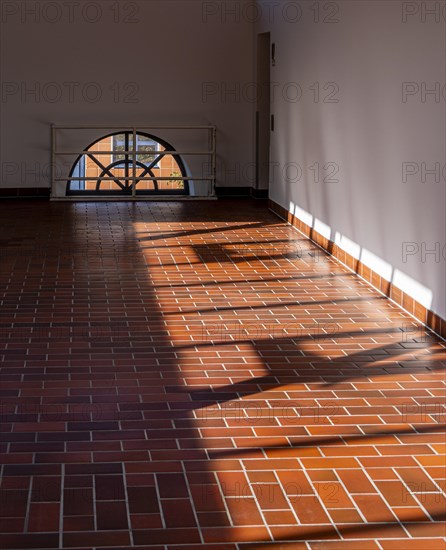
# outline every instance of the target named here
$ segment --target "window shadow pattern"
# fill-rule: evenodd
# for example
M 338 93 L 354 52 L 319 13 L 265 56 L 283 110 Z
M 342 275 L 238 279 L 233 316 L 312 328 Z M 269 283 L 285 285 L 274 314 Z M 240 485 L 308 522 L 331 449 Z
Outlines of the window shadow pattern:
M 254 202 L 228 203 L 219 205 L 112 203 L 21 205 L 2 210 L 3 242 L 0 321 L 2 464 L 0 542 L 3 548 L 145 547 L 152 548 L 256 548 L 273 541 L 293 547 L 322 548 L 321 541 L 351 541 L 352 547 L 392 539 L 406 548 L 418 537 L 439 545 L 444 534 L 444 476 L 440 473 L 443 441 L 445 343 L 413 324 L 413 320 L 330 259 L 292 258 L 283 253 L 283 240 L 309 247 L 309 243 Z M 237 243 L 248 237 L 259 250 L 242 250 Z M 272 251 L 274 239 L 280 241 L 280 253 Z

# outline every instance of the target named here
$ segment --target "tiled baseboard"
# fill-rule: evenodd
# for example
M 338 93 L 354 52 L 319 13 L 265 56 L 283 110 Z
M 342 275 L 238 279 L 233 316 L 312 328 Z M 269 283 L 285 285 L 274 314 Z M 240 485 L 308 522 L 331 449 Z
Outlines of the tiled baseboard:
M 359 260 L 355 258 L 340 248 L 332 241 L 324 237 L 312 228 L 303 222 L 280 205 L 269 199 L 269 209 L 281 218 L 285 220 L 317 244 L 331 255 L 365 280 L 375 288 L 384 294 L 426 326 L 445 339 L 446 339 L 446 321 L 436 314 L 423 306 L 410 296 L 365 265 Z
M 252 187 L 216 187 L 216 193 L 219 198 L 231 197 L 244 198 L 242 197 L 251 198 L 268 199 L 268 189 L 256 189 Z M 50 188 L 0 188 L 0 199 L 9 198 L 50 198 Z
M 0 188 L 0 199 L 8 198 L 44 198 L 49 199 L 50 195 L 50 188 Z
M 228 197 L 247 198 L 251 198 L 268 199 L 268 189 L 256 189 L 253 187 L 223 187 L 217 186 L 216 191 L 217 197 L 221 198 Z

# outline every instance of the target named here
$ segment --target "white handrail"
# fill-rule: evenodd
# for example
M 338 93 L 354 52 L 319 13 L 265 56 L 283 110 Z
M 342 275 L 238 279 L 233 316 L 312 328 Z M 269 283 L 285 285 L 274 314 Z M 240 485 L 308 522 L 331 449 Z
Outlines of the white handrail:
M 131 181 L 131 199 L 140 198 L 140 195 L 136 196 L 136 184 L 141 181 L 190 181 L 190 180 L 211 182 L 211 190 L 210 197 L 216 197 L 216 127 L 212 125 L 187 125 L 181 126 L 159 125 L 150 126 L 146 125 L 137 126 L 133 125 L 113 125 L 107 126 L 85 125 L 63 125 L 51 124 L 51 195 L 54 196 L 56 182 L 67 181 L 113 181 L 117 179 L 121 181 Z M 209 140 L 209 150 L 205 151 L 181 150 L 182 151 L 171 150 L 155 151 L 157 156 L 175 155 L 209 156 L 211 160 L 211 173 L 210 177 L 185 176 L 155 177 L 144 176 L 138 178 L 137 171 L 137 157 L 148 153 L 145 151 L 137 151 L 136 147 L 131 150 L 119 151 L 119 155 L 132 155 L 132 175 L 128 177 L 70 177 L 57 177 L 56 172 L 57 159 L 62 156 L 80 156 L 84 155 L 89 157 L 116 154 L 116 151 L 107 151 L 103 150 L 93 151 L 89 150 L 73 151 L 61 151 L 57 150 L 58 132 L 65 130 L 118 130 L 123 132 L 133 132 L 133 144 L 137 143 L 136 136 L 139 131 L 156 130 L 170 130 L 207 131 Z M 66 198 L 76 198 L 67 195 Z M 107 195 L 100 193 L 103 198 Z

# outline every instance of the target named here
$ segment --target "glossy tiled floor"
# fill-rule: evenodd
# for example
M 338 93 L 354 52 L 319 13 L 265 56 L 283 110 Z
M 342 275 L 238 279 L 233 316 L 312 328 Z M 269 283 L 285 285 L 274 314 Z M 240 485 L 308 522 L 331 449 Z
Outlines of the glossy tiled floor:
M 399 550 L 445 548 L 444 450 L 445 392 L 445 344 L 416 327 L 410 317 L 348 271 L 322 254 L 296 231 L 268 212 L 263 201 L 186 203 L 81 203 L 5 202 L 1 204 L 0 326 L 2 462 L 0 548 L 70 548 L 235 549 L 254 548 Z

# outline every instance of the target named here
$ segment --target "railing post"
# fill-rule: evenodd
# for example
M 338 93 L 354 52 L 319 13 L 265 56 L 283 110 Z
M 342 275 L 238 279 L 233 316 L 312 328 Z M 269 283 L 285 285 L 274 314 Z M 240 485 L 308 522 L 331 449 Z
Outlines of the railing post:
M 55 191 L 55 184 L 56 176 L 55 178 L 56 170 L 55 164 L 56 160 L 56 129 L 53 123 L 51 126 L 51 166 L 50 175 L 51 183 L 50 181 L 51 189 L 50 193 L 51 199 L 54 195 Z
M 212 131 L 212 192 L 211 196 L 215 197 L 216 193 L 217 174 L 216 155 L 216 139 L 217 135 L 215 126 L 213 126 Z
M 136 129 L 137 128 L 133 127 L 133 149 L 132 153 L 133 159 L 133 166 L 132 175 L 133 179 L 132 184 L 132 197 L 135 197 L 136 193 L 136 180 L 137 158 L 137 143 L 136 138 L 137 140 L 137 134 Z

